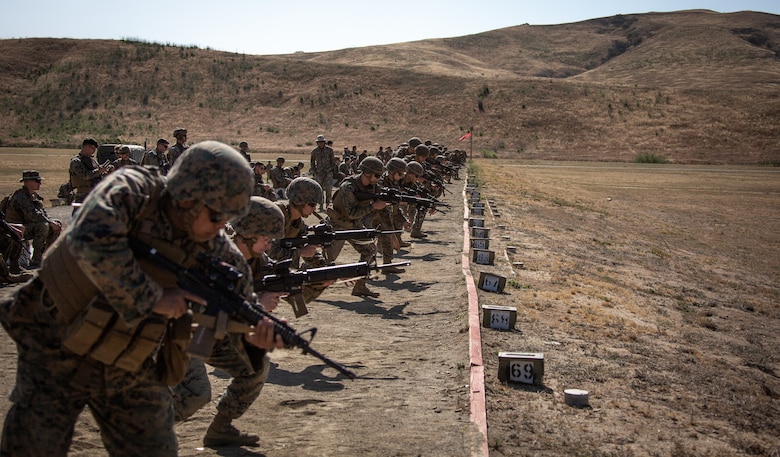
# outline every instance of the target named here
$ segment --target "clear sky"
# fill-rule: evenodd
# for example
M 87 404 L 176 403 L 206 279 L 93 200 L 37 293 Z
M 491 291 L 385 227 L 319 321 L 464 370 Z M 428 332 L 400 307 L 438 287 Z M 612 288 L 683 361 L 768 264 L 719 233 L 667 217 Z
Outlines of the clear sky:
M 559 24 L 621 14 L 674 11 L 688 9 L 707 9 L 720 12 L 749 10 L 780 14 L 780 0 L 638 0 L 626 1 L 544 0 L 540 1 L 518 0 L 325 0 L 321 1 L 305 0 L 171 0 L 0 0 L 0 39 L 35 37 L 113 39 L 128 38 L 167 44 L 194 45 L 203 48 L 259 55 L 325 51 L 364 46 L 468 35 L 528 23 L 532 25 Z

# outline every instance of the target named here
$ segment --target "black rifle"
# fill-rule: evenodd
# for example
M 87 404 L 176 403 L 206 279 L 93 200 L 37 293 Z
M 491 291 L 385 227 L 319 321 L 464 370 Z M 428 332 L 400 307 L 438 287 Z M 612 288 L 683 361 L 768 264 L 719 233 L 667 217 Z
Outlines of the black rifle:
M 310 341 L 316 333 L 316 327 L 307 331 L 310 335 L 310 339 L 306 340 L 285 322 L 265 311 L 260 304 L 250 301 L 242 295 L 235 291 L 235 284 L 244 275 L 233 266 L 219 259 L 200 253 L 197 258 L 205 271 L 184 268 L 162 254 L 156 249 L 133 237 L 128 237 L 129 244 L 135 254 L 149 259 L 159 266 L 176 274 L 177 282 L 179 287 L 204 299 L 208 303 L 205 307 L 191 304 L 193 312 L 213 317 L 220 323 L 219 317 L 222 312 L 230 319 L 254 326 L 258 324 L 265 317 L 273 322 L 275 336 L 280 334 L 285 346 L 301 348 L 304 354 L 311 354 L 351 379 L 355 379 L 357 375 L 344 366 L 334 361 L 310 347 Z M 199 325 L 191 342 L 199 348 L 197 356 L 208 357 L 216 339 L 217 329 Z
M 433 198 L 423 198 L 412 195 L 402 193 L 400 189 L 384 187 L 380 189 L 378 193 L 374 193 L 362 191 L 355 191 L 355 195 L 358 200 L 380 200 L 393 203 L 404 202 L 415 205 L 419 208 L 435 209 L 443 213 L 440 207 L 450 208 L 450 205 Z
M 320 245 L 324 247 L 328 247 L 336 240 L 366 240 L 373 239 L 382 234 L 395 234 L 402 233 L 402 230 L 388 231 L 384 231 L 377 229 L 361 229 L 338 231 L 334 231 L 330 225 L 323 223 L 307 228 L 312 234 L 291 238 L 285 238 L 278 240 L 280 246 L 288 249 L 308 245 Z
M 391 267 L 406 266 L 411 265 L 409 261 L 391 263 L 380 265 L 372 265 L 366 262 L 358 262 L 349 264 L 329 266 L 295 271 L 289 270 L 290 259 L 276 263 L 272 274 L 266 275 L 261 279 L 255 281 L 255 288 L 263 291 L 296 293 L 300 292 L 301 286 L 322 283 L 328 281 L 346 278 L 368 277 L 372 271 Z

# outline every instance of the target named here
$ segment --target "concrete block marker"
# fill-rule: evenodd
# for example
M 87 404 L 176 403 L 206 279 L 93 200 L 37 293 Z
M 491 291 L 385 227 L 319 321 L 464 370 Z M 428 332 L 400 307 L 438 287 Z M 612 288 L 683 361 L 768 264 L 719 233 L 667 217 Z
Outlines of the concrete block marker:
M 489 228 L 477 227 L 471 227 L 471 236 L 474 238 L 490 238 L 489 233 L 490 229 Z
M 475 249 L 474 248 L 472 261 L 477 264 L 482 265 L 493 265 L 495 262 L 495 251 Z
M 482 308 L 483 313 L 482 326 L 488 328 L 503 330 L 510 330 L 515 328 L 517 315 L 517 307 L 490 305 L 483 305 Z
M 503 382 L 536 385 L 542 385 L 544 372 L 544 353 L 499 352 L 499 361 L 498 378 Z
M 480 272 L 478 283 L 478 287 L 484 291 L 500 293 L 504 291 L 506 284 L 506 278 L 504 277 L 489 273 L 484 272 Z
M 490 240 L 486 238 L 472 238 L 471 241 L 471 248 L 474 249 L 485 250 L 489 249 L 489 244 Z

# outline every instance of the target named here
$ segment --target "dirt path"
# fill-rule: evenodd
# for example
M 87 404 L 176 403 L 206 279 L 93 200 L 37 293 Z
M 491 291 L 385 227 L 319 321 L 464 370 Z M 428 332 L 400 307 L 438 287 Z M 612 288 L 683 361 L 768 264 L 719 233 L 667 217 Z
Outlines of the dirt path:
M 272 353 L 272 370 L 261 397 L 237 423 L 240 428 L 260 433 L 262 439 L 258 448 L 202 449 L 202 438 L 215 410 L 213 402 L 177 427 L 181 456 L 419 456 L 469 456 L 481 439 L 469 419 L 469 372 L 466 292 L 461 267 L 463 204 L 455 188 L 455 193 L 446 199 L 454 208 L 445 215 L 437 214 L 427 219 L 423 228 L 431 235 L 424 241 L 418 241 L 396 258 L 413 262 L 405 274 L 380 276 L 368 286 L 382 294 L 378 299 L 363 299 L 351 296 L 349 287 L 333 287 L 309 306 L 310 314 L 296 320 L 285 304 L 278 310 L 300 331 L 316 326 L 319 331 L 311 346 L 355 371 L 361 378 L 351 382 L 312 357 L 290 349 Z M 4 415 L 9 405 L 7 398 L 14 380 L 15 349 L 3 331 L 0 335 L 0 413 Z M 97 430 L 89 414 L 83 413 L 70 454 L 85 456 L 105 456 Z M 215 401 L 229 381 L 225 373 L 210 368 Z M 346 246 L 339 263 L 358 260 L 354 250 Z M 7 294 L 13 289 L 5 287 L 0 293 Z

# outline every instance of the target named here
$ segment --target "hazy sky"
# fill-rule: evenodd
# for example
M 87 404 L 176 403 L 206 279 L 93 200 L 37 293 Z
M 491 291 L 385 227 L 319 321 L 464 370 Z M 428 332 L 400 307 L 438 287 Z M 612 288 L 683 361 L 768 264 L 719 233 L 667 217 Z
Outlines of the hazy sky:
M 146 0 L 0 0 L 0 39 L 31 37 L 118 39 L 130 38 L 167 44 L 189 45 L 226 51 L 261 55 L 321 51 L 467 35 L 527 23 L 534 25 L 566 23 L 619 14 L 674 11 L 686 9 L 708 9 L 720 12 L 749 10 L 780 14 L 780 0 L 726 0 L 718 1 L 656 0 L 610 1 L 446 0 L 331 1 L 293 0 L 190 0 L 186 1 Z

